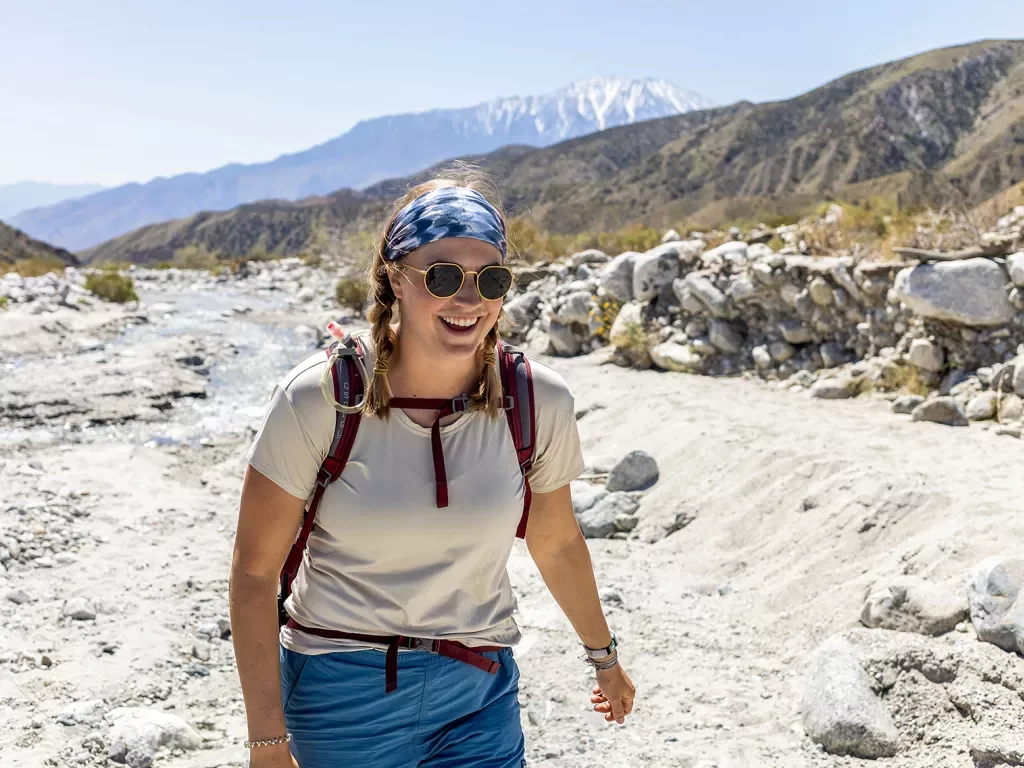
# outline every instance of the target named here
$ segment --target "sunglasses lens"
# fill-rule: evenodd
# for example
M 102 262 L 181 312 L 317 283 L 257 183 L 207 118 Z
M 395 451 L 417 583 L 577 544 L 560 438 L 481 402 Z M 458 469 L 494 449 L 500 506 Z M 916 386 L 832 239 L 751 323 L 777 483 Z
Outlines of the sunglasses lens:
M 478 276 L 478 286 L 480 294 L 485 300 L 498 300 L 505 296 L 511 288 L 513 278 L 511 272 L 508 268 L 499 266 L 491 266 L 483 269 Z
M 435 296 L 441 298 L 447 298 L 455 295 L 459 290 L 463 281 L 463 271 L 455 264 L 435 264 L 426 271 L 425 280 L 428 291 Z

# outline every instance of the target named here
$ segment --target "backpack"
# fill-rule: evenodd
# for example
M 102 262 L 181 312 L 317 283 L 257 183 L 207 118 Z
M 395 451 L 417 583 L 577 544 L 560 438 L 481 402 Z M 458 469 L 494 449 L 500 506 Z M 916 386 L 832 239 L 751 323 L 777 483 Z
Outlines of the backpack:
M 360 407 L 363 401 L 364 389 L 361 361 L 365 356 L 365 350 L 360 341 L 348 334 L 343 339 L 335 340 L 326 350 L 331 379 L 324 375 L 323 386 L 333 388 L 334 400 L 347 410 L 336 410 L 335 430 L 331 446 L 318 471 L 316 486 L 306 506 L 301 528 L 293 544 L 280 574 L 278 601 L 279 624 L 283 625 L 289 618 L 284 606 L 305 551 L 306 544 L 314 523 L 318 506 L 328 485 L 340 477 L 347 463 L 361 420 Z M 532 372 L 529 361 L 521 350 L 498 341 L 496 355 L 502 385 L 504 409 L 525 484 L 524 509 L 516 534 L 517 538 L 525 539 L 532 496 L 528 476 L 533 463 L 535 444 L 535 414 Z

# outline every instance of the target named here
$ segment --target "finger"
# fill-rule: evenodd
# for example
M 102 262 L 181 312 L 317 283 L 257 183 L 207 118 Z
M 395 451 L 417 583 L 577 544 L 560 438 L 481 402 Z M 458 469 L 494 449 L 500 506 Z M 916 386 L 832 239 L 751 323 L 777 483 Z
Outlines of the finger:
M 625 713 L 621 699 L 617 699 L 610 702 L 611 706 L 611 714 L 614 720 L 621 724 L 624 722 Z
M 596 694 L 600 694 L 601 693 L 601 689 L 599 685 L 595 685 L 592 690 L 592 692 Z
M 631 714 L 633 710 L 633 699 L 624 699 L 624 713 L 627 715 Z
M 607 701 L 603 696 L 592 696 L 590 700 L 593 703 L 603 703 Z

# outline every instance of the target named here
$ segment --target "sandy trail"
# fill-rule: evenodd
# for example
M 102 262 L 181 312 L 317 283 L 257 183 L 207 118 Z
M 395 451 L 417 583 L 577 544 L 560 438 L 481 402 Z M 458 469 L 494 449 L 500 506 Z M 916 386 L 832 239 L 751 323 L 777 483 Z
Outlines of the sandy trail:
M 959 585 L 970 566 L 988 555 L 1017 551 L 1024 540 L 1022 443 L 978 427 L 957 430 L 893 417 L 884 401 L 816 401 L 753 381 L 634 371 L 603 364 L 597 354 L 549 363 L 565 375 L 586 413 L 579 422 L 587 458 L 618 457 L 633 449 L 645 449 L 660 462 L 661 479 L 644 497 L 637 539 L 590 541 L 603 600 L 639 693 L 637 710 L 625 727 L 609 726 L 587 710 L 592 673 L 579 659 L 578 643 L 520 544 L 510 564 L 526 638 L 516 652 L 522 669 L 523 717 L 531 765 L 716 768 L 861 765 L 862 761 L 826 756 L 804 736 L 798 721 L 807 656 L 825 637 L 856 624 L 866 588 L 901 573 Z M 207 749 L 159 758 L 156 765 L 179 768 L 245 765 L 244 717 L 230 641 L 220 639 L 215 622 L 227 616 L 227 578 L 246 439 L 224 439 L 204 448 L 155 448 L 107 443 L 21 444 L 0 452 L 0 528 L 37 538 L 56 537 L 73 557 L 46 567 L 13 566 L 0 580 L 0 594 L 22 589 L 30 599 L 20 605 L 0 598 L 0 766 L 107 765 L 81 744 L 99 726 L 58 724 L 56 717 L 69 703 L 91 700 L 172 710 L 201 732 Z M 965 752 L 934 747 L 879 762 L 891 766 L 972 766 Z M 83 622 L 61 616 L 64 601 L 76 595 L 92 598 L 97 618 Z M 679 515 L 693 522 L 652 544 Z

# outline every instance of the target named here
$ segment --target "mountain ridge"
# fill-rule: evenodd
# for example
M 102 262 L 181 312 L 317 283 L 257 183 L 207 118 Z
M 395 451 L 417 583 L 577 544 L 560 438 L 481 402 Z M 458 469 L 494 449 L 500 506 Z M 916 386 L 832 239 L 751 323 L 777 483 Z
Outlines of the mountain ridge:
M 662 81 L 606 77 L 577 81 L 555 91 L 533 96 L 500 98 L 468 107 L 389 115 L 361 121 L 344 134 L 299 152 L 282 155 L 268 163 L 231 164 L 203 173 L 191 173 L 118 186 L 84 198 L 23 212 L 11 222 L 33 236 L 77 251 L 148 224 L 183 217 L 204 210 L 225 210 L 262 199 L 294 200 L 333 192 L 341 188 L 361 188 L 387 178 L 406 175 L 449 157 L 490 152 L 510 143 L 542 146 L 623 122 L 649 119 L 711 104 L 705 98 Z

